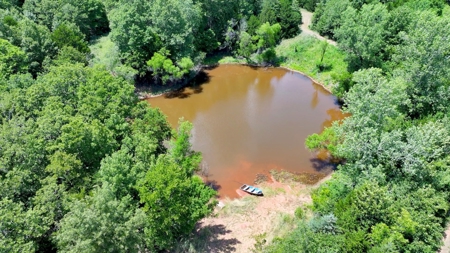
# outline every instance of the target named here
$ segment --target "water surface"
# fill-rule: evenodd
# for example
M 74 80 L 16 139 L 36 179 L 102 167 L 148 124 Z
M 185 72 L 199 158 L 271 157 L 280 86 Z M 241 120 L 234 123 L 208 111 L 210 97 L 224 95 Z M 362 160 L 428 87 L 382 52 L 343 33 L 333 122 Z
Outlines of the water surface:
M 236 65 L 223 65 L 206 72 L 205 81 L 200 85 L 174 93 L 147 100 L 151 105 L 160 108 L 166 114 L 171 125 L 176 128 L 179 117 L 183 117 L 194 124 L 192 143 L 195 150 L 201 151 L 209 169 L 208 179 L 216 185 L 221 196 L 237 197 L 236 189 L 243 183 L 252 184 L 257 173 L 266 173 L 272 169 L 282 169 L 294 172 L 329 173 L 329 167 L 323 167 L 305 147 L 305 139 L 308 135 L 322 131 L 325 126 L 329 126 L 334 121 L 344 117 L 339 108 L 336 98 L 319 85 L 313 83 L 309 78 L 294 72 L 276 68 L 254 68 Z

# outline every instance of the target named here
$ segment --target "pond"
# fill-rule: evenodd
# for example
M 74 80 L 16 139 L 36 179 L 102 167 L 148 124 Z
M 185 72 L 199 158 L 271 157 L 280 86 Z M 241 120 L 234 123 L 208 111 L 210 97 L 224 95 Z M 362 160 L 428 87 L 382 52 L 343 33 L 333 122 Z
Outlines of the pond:
M 309 78 L 298 73 L 278 68 L 255 68 L 237 65 L 222 65 L 205 72 L 193 86 L 185 89 L 148 100 L 151 105 L 160 108 L 167 116 L 172 127 L 176 127 L 179 118 L 183 117 L 194 124 L 191 141 L 194 149 L 203 153 L 204 168 L 207 168 L 207 180 L 218 190 L 221 197 L 237 197 L 237 191 L 241 183 L 253 184 L 257 174 L 267 174 L 272 169 L 315 174 L 326 174 L 331 172 L 332 168 L 315 157 L 304 145 L 307 135 L 320 132 L 334 121 L 345 117 L 341 112 L 336 98 L 321 86 L 314 83 Z

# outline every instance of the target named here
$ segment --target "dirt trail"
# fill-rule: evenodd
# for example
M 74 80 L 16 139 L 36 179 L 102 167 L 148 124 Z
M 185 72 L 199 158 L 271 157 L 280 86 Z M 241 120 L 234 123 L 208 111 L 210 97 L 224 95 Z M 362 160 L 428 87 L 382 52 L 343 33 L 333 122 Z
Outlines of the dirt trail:
M 443 241 L 444 245 L 441 248 L 439 252 L 440 253 L 450 253 L 450 228 L 449 226 L 445 232 L 445 238 L 444 236 Z
M 321 40 L 325 40 L 330 44 L 337 46 L 337 43 L 334 41 L 326 38 L 322 36 L 318 33 L 314 31 L 313 31 L 308 27 L 311 25 L 313 13 L 308 11 L 304 9 L 301 9 L 302 19 L 303 24 L 301 26 L 302 33 L 308 34 L 314 36 L 319 39 Z

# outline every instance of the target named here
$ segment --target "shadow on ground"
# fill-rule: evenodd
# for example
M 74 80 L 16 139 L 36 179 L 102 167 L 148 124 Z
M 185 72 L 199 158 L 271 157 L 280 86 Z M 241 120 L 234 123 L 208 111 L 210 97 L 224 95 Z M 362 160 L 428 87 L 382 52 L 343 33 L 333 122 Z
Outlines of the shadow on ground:
M 236 245 L 242 243 L 235 238 L 224 238 L 228 234 L 232 232 L 232 231 L 228 229 L 222 224 L 202 226 L 201 222 L 196 225 L 195 232 L 191 236 L 188 241 L 181 243 L 173 252 L 191 252 L 193 249 L 195 253 L 196 252 L 225 253 L 236 252 Z
M 201 223 L 197 225 L 198 229 L 196 233 L 199 239 L 202 238 L 203 244 L 201 248 L 199 248 L 200 252 L 235 252 L 236 248 L 235 245 L 242 243 L 235 238 L 227 239 L 222 239 L 218 237 L 222 236 L 232 232 L 223 225 L 219 224 L 220 225 L 212 225 L 201 227 Z

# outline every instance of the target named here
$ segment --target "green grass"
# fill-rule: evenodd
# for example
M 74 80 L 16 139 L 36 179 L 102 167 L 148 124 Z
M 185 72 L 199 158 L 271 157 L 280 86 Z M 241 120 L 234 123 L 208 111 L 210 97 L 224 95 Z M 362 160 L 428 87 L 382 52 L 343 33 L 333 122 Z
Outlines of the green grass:
M 220 216 L 227 216 L 239 214 L 243 214 L 247 213 L 255 208 L 258 202 L 258 198 L 257 198 L 253 196 L 246 196 L 244 197 L 231 200 L 228 199 L 224 202 L 228 203 L 225 206 L 219 213 Z
M 301 72 L 329 88 L 330 90 L 337 84 L 336 77 L 344 76 L 348 73 L 347 68 L 347 63 L 344 61 L 345 53 L 334 45 L 328 45 L 323 61 L 323 65 L 328 66 L 321 72 L 317 66 L 320 61 L 321 53 L 320 40 L 312 36 L 301 34 L 294 38 L 285 40 L 284 40 L 276 47 L 276 51 L 278 59 L 278 65 L 284 67 Z M 249 64 L 246 59 L 239 59 L 228 53 L 221 52 L 216 54 L 206 57 L 204 61 L 204 65 L 233 64 Z
M 323 62 L 324 65 L 329 67 L 321 73 L 316 65 L 320 62 L 321 53 L 320 40 L 311 36 L 302 34 L 294 38 L 282 41 L 276 48 L 277 55 L 280 60 L 280 66 L 285 67 L 302 72 L 306 75 L 311 77 L 320 83 L 331 89 L 336 83 L 332 76 L 340 76 L 347 72 L 347 63 L 344 61 L 345 55 L 343 51 L 332 45 L 328 45 Z
M 91 65 L 99 64 L 103 64 L 109 69 L 114 68 L 111 65 L 117 64 L 119 60 L 118 54 L 118 50 L 114 43 L 111 39 L 109 35 L 103 36 L 95 39 L 90 42 L 90 47 L 93 57 L 90 62 Z

